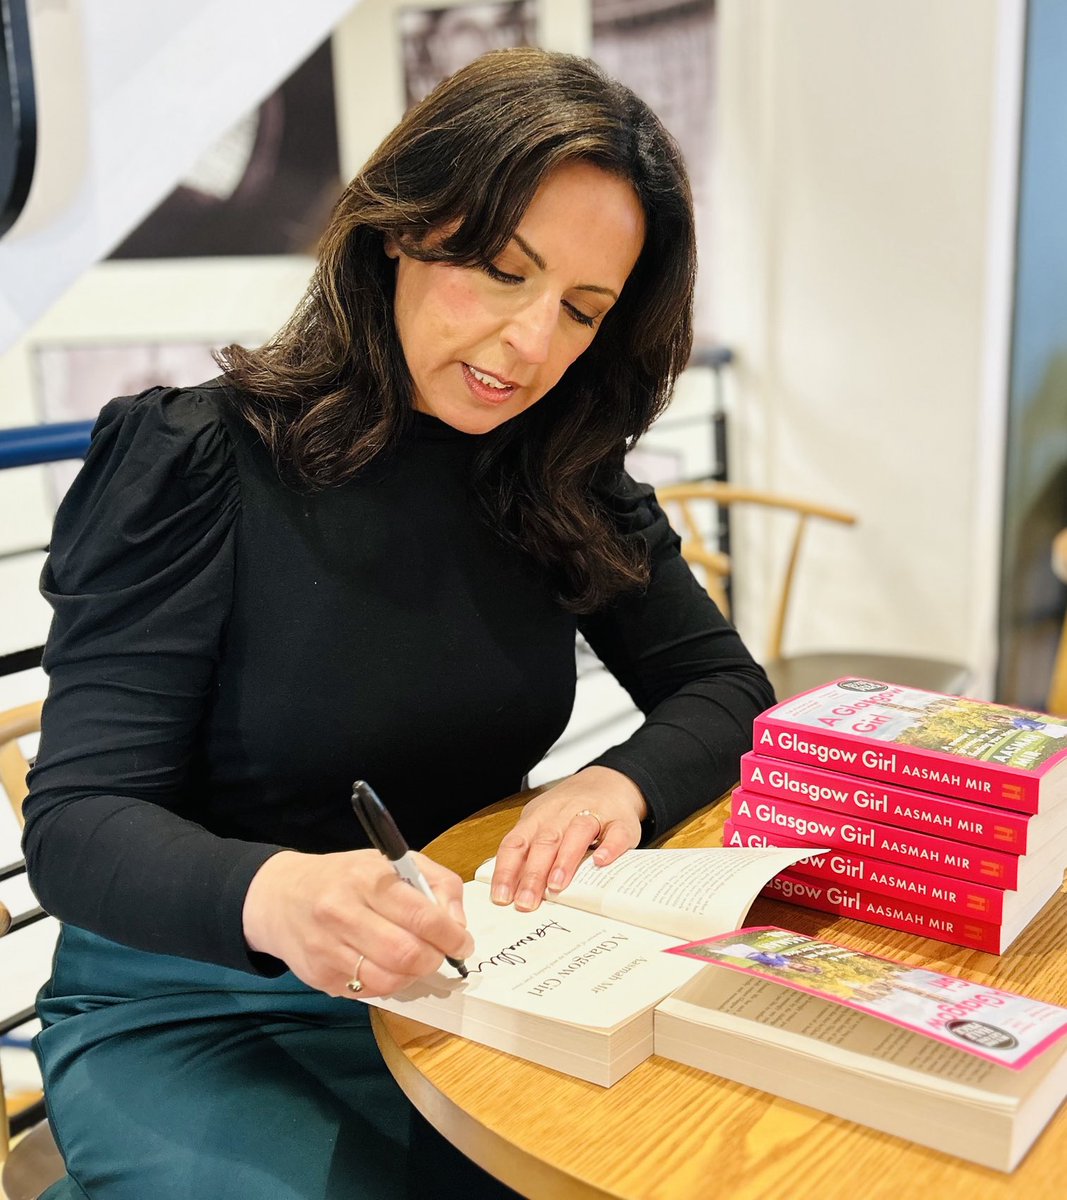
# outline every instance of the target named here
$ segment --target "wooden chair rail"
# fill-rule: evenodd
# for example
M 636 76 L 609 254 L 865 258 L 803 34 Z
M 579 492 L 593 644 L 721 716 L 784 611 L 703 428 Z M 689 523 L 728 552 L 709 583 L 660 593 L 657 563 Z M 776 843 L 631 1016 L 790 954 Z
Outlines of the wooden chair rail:
M 782 658 L 785 628 L 799 558 L 809 518 L 823 519 L 847 525 L 855 525 L 856 517 L 852 514 L 832 507 L 720 482 L 670 485 L 657 489 L 657 498 L 667 509 L 677 505 L 685 535 L 681 552 L 686 559 L 705 568 L 708 592 L 726 616 L 730 615 L 724 582 L 731 572 L 731 558 L 709 545 L 691 507 L 694 502 L 708 502 L 723 508 L 736 504 L 752 504 L 791 513 L 796 518 L 774 609 L 767 643 L 766 658 L 771 662 Z
M 16 739 L 40 730 L 42 705 L 41 700 L 0 712 L 0 785 L 6 793 L 21 827 L 24 822 L 22 807 L 27 793 L 26 776 L 29 764 Z
M 0 1196 L 14 1200 L 30 1200 L 63 1174 L 63 1166 L 47 1123 L 44 1098 L 39 1090 L 12 1095 L 4 1093 L 2 1072 L 0 1074 L 0 1093 L 3 1097 L 4 1110 L 0 1122 Z M 0 713 L 0 786 L 6 794 L 18 821 L 22 824 L 22 807 L 27 791 L 25 779 L 29 764 L 16 739 L 40 729 L 42 702 L 32 702 Z M 45 919 L 47 915 L 38 905 L 14 914 L 6 903 L 0 901 L 0 937 L 8 936 Z M 34 1008 L 28 1007 L 0 1018 L 0 1034 L 7 1034 L 30 1023 L 35 1017 Z M 25 873 L 25 862 L 17 861 L 0 868 L 0 882 Z

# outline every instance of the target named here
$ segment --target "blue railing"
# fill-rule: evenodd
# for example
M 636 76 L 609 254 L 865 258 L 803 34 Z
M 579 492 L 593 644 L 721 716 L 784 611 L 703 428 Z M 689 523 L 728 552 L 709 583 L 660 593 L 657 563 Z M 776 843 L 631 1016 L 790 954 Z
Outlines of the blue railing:
M 0 429 L 0 469 L 31 465 L 84 457 L 88 448 L 93 421 L 45 424 L 28 427 Z

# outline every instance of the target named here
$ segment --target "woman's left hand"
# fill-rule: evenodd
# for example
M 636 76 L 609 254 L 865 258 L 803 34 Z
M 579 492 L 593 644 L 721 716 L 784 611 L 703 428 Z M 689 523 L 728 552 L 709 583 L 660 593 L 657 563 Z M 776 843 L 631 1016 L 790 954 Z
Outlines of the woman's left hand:
M 526 804 L 516 825 L 500 842 L 490 891 L 495 904 L 514 904 L 522 912 L 536 909 L 547 892 L 559 892 L 568 885 L 591 844 L 598 843 L 593 857 L 596 864 L 604 867 L 640 842 L 641 822 L 647 814 L 647 805 L 639 788 L 626 776 L 610 768 L 591 766 L 543 792 Z

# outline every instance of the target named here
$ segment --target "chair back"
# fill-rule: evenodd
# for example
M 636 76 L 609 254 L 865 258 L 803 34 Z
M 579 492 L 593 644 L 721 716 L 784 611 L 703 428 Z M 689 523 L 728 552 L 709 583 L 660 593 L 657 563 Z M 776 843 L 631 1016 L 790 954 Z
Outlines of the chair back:
M 4 1085 L 2 1065 L 0 1061 L 0 1094 L 4 1108 L 0 1116 L 0 1197 L 4 1200 L 35 1200 L 49 1185 L 64 1176 L 65 1168 L 47 1122 L 43 1095 L 39 1088 L 11 1094 Z M 0 939 L 5 939 L 20 930 L 45 919 L 47 915 L 40 907 L 34 906 L 15 914 L 0 900 Z M 31 1007 L 0 1014 L 0 1036 L 6 1037 L 35 1021 L 35 1010 Z M 0 880 L 7 880 L 25 872 L 25 864 L 18 862 L 0 869 Z
M 30 764 L 19 744 L 18 739 L 41 729 L 42 701 L 36 701 L 0 712 L 0 784 L 7 796 L 20 826 L 24 825 L 23 806 L 27 793 L 26 775 Z
M 0 1113 L 0 1200 L 35 1200 L 53 1183 L 65 1175 L 65 1168 L 47 1121 L 43 1096 L 39 1089 L 13 1094 L 5 1090 L 2 1066 L 0 1061 L 0 1094 L 4 1110 Z M 27 791 L 25 778 L 29 763 L 17 740 L 40 729 L 41 702 L 33 702 L 0 713 L 0 787 L 7 796 L 20 826 L 23 822 L 22 807 Z M 0 940 L 44 919 L 47 915 L 36 905 L 16 914 L 0 900 Z M 0 1011 L 0 1036 L 6 1037 L 35 1021 L 34 1008 L 29 1007 L 16 1011 Z M 25 863 L 18 861 L 0 866 L 0 881 L 6 881 L 25 874 Z
M 834 508 L 721 482 L 670 485 L 657 489 L 657 497 L 670 515 L 673 509 L 681 516 L 676 526 L 683 537 L 682 554 L 690 564 L 705 568 L 707 591 L 727 617 L 731 614 L 725 586 L 732 569 L 731 559 L 716 546 L 708 544 L 707 523 L 698 520 L 698 506 L 710 504 L 723 511 L 737 505 L 751 505 L 791 513 L 793 518 L 786 559 L 778 584 L 766 646 L 766 657 L 772 661 L 782 658 L 784 637 L 795 576 L 808 523 L 813 518 L 851 526 L 856 520 L 854 515 Z
M 850 526 L 856 523 L 855 515 L 832 507 L 718 481 L 667 486 L 657 489 L 657 495 L 682 537 L 682 554 L 691 565 L 702 569 L 706 578 L 705 587 L 727 617 L 731 617 L 727 584 L 732 570 L 731 557 L 704 532 L 718 523 L 699 520 L 700 508 L 711 506 L 718 514 L 744 505 L 778 510 L 791 516 L 792 527 L 782 568 L 774 591 L 770 623 L 762 663 L 780 700 L 846 675 L 883 680 L 921 689 L 950 694 L 963 694 L 971 682 L 971 670 L 964 664 L 917 656 L 847 649 L 788 654 L 784 647 L 790 605 L 802 547 L 809 524 L 814 519 Z

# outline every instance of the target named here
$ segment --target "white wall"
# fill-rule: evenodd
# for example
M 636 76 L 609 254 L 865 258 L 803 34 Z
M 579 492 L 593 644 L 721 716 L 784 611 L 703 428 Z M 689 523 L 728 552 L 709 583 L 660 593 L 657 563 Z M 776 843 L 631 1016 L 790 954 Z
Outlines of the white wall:
M 990 687 L 1009 309 L 1014 155 L 1023 4 L 1007 0 L 719 0 L 719 193 L 713 262 L 721 337 L 739 353 L 733 391 L 733 476 L 741 481 L 853 510 L 859 527 L 813 529 L 798 585 L 787 649 L 854 646 L 959 659 L 974 664 L 982 689 Z M 739 607 L 760 631 L 773 534 L 745 526 L 762 549 L 739 580 Z

